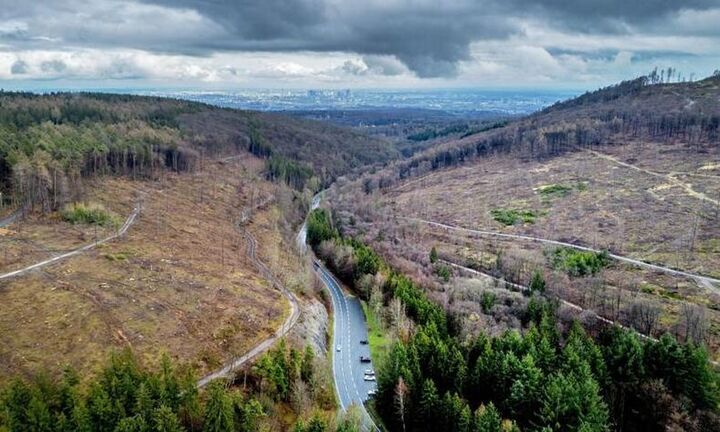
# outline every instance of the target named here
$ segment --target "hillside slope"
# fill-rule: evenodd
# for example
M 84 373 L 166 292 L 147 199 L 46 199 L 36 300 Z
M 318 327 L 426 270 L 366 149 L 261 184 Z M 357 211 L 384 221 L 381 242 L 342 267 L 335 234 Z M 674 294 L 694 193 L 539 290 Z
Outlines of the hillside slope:
M 114 350 L 126 346 L 153 365 L 164 351 L 201 374 L 214 370 L 274 334 L 290 313 L 287 299 L 255 264 L 260 259 L 283 285 L 304 293 L 312 285 L 303 262 L 291 248 L 298 208 L 305 209 L 303 189 L 317 189 L 341 173 L 394 158 L 397 152 L 384 142 L 322 123 L 268 114 L 236 111 L 169 99 L 102 94 L 42 94 L 1 93 L 0 98 L 0 286 L 0 300 L 4 310 L 0 323 L 0 382 L 19 375 L 32 376 L 43 370 L 53 375 L 68 364 L 80 370 L 93 370 Z M 138 214 L 124 236 L 96 246 L 96 241 L 113 236 L 130 214 Z M 84 251 L 21 274 L 15 272 L 80 249 Z
M 46 211 L 60 208 L 64 203 L 78 199 L 82 193 L 82 179 L 98 175 L 125 175 L 134 178 L 156 178 L 159 170 L 194 171 L 207 158 L 247 151 L 271 161 L 268 173 L 302 190 L 314 176 L 313 188 L 326 184 L 339 174 L 348 172 L 362 165 L 386 162 L 398 153 L 387 143 L 323 123 L 274 115 L 217 108 L 197 103 L 159 98 L 105 94 L 59 94 L 39 95 L 24 93 L 0 93 L 0 188 L 3 204 L 28 205 Z
M 711 282 L 672 275 L 558 247 L 555 241 L 602 250 L 633 259 L 720 279 L 720 87 L 717 77 L 694 83 L 649 85 L 641 79 L 591 93 L 498 128 L 438 146 L 357 181 L 338 184 L 328 198 L 345 222 L 342 227 L 351 234 L 359 234 L 394 259 L 394 263 L 436 286 L 438 299 L 468 320 L 483 312 L 468 302 L 452 303 L 455 284 L 436 276 L 438 265 L 428 262 L 428 253 L 434 246 L 445 260 L 526 286 L 538 270 L 548 282 L 548 293 L 605 318 L 632 326 L 652 336 L 671 331 L 682 339 L 708 342 L 717 356 L 720 334 L 720 288 Z M 451 231 L 431 222 L 457 228 Z M 501 327 L 509 325 L 502 320 L 497 325 Z M 546 241 L 526 241 L 530 237 Z

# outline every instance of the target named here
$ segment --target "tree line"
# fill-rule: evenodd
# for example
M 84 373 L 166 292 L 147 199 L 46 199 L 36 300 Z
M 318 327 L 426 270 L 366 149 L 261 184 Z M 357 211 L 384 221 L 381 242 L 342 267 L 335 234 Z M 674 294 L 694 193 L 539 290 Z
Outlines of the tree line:
M 83 375 L 68 367 L 58 378 L 41 372 L 29 380 L 16 378 L 0 389 L 0 431 L 63 432 L 169 432 L 194 431 L 227 432 L 254 432 L 282 422 L 289 412 L 298 419 L 282 426 L 299 431 L 326 432 L 337 431 L 348 432 L 359 431 L 359 418 L 354 415 L 338 418 L 331 415 L 335 406 L 332 384 L 325 377 L 325 365 L 319 363 L 310 346 L 301 351 L 291 347 L 283 340 L 233 381 L 215 380 L 203 389 L 198 389 L 192 369 L 185 365 L 176 365 L 165 355 L 156 370 L 144 367 L 129 349 L 112 353 L 107 364 L 99 373 Z

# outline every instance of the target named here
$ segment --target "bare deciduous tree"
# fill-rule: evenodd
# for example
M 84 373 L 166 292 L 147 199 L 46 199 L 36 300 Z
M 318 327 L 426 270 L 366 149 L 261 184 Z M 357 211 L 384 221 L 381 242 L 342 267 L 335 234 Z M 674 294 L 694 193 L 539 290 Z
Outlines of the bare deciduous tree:
M 703 343 L 706 339 L 708 324 L 704 306 L 686 303 L 682 305 L 680 313 L 680 321 L 678 324 L 678 337 L 683 336 L 685 342 Z
M 406 428 L 405 422 L 406 406 L 406 401 L 408 389 L 402 377 L 400 377 L 397 384 L 395 388 L 395 403 L 398 415 L 399 415 L 403 430 L 405 432 Z
M 633 302 L 628 312 L 630 325 L 643 334 L 648 336 L 652 336 L 657 327 L 659 321 L 660 311 L 658 305 L 648 300 L 640 300 Z

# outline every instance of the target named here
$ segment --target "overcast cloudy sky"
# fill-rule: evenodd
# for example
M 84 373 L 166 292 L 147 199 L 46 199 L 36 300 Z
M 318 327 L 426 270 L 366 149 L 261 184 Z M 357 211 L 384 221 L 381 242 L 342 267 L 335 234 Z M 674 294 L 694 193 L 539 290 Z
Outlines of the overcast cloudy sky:
M 720 67 L 720 0 L 235 0 L 3 0 L 0 10 L 0 85 L 6 88 L 27 86 L 148 87 L 172 86 L 193 88 L 310 87 L 496 87 L 590 88 L 646 73 L 655 66 L 676 68 L 687 77 L 707 75 Z

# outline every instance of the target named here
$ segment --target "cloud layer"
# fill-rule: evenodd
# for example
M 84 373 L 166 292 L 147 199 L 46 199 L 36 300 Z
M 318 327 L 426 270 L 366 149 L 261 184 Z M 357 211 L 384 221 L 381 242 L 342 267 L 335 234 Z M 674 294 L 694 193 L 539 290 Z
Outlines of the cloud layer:
M 502 80 L 501 74 L 515 75 L 524 68 L 542 65 L 537 79 L 566 79 L 569 73 L 582 80 L 601 74 L 603 65 L 616 74 L 627 73 L 633 64 L 649 67 L 655 61 L 670 62 L 679 58 L 689 66 L 706 70 L 720 55 L 720 0 L 648 1 L 593 0 L 577 1 L 553 0 L 362 0 L 141 0 L 39 0 L 8 0 L 0 12 L 0 79 L 49 79 L 61 77 L 130 79 L 174 76 L 207 81 L 309 76 L 328 81 L 392 82 L 402 76 L 413 81 L 429 77 L 447 81 L 473 79 Z

